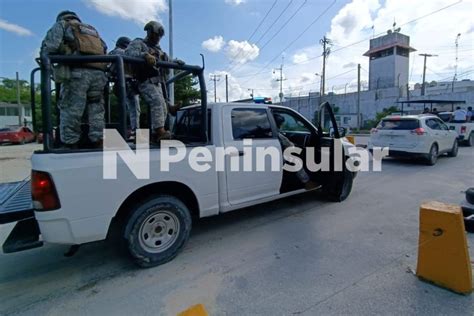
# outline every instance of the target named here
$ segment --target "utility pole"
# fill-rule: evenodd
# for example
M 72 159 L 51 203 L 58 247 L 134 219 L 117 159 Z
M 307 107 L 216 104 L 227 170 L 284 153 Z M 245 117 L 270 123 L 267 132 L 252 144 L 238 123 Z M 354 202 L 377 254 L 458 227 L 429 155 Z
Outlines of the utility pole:
M 251 92 L 250 96 L 251 96 L 253 100 L 254 96 L 254 89 L 250 89 L 250 88 L 247 90 Z
M 226 103 L 230 102 L 229 101 L 228 96 L 228 74 L 225 75 L 226 89 Z
M 361 83 L 360 76 L 361 66 L 362 65 L 358 64 L 358 73 L 357 96 L 357 130 L 360 131 L 360 101 Z
M 214 82 L 214 101 L 216 104 L 217 100 L 217 96 L 216 83 L 218 81 L 220 81 L 220 75 L 212 74 L 210 76 L 212 81 Z
M 419 54 L 419 56 L 424 56 L 424 61 L 423 74 L 423 78 L 421 95 L 423 96 L 425 95 L 426 87 L 425 77 L 426 75 L 426 67 L 427 57 L 435 57 L 439 55 L 430 54 L 426 54 L 426 53 L 424 54 Z
M 173 16 L 172 1 L 174 0 L 169 0 L 169 60 L 173 60 Z M 169 84 L 169 100 L 171 104 L 174 104 L 174 83 Z M 174 75 L 174 69 L 170 69 L 170 73 L 169 74 L 171 79 Z
M 21 126 L 23 125 L 22 118 L 22 109 L 20 95 L 20 89 L 19 74 L 20 73 L 16 72 L 16 80 L 17 96 L 18 114 L 19 126 Z
M 456 37 L 455 44 L 455 71 L 452 84 L 452 92 L 454 92 L 454 82 L 457 81 L 457 77 L 458 63 L 458 53 L 459 39 L 461 35 L 461 33 L 458 33 Z
M 322 76 L 322 80 L 321 87 L 322 85 L 321 92 L 322 96 L 324 96 L 325 92 L 325 83 L 326 75 L 325 77 L 326 69 L 326 58 L 329 56 L 330 52 L 330 46 L 332 43 L 332 41 L 328 38 L 325 36 L 320 40 L 320 44 L 323 45 L 323 57 Z
M 283 71 L 284 57 L 282 57 L 282 63 L 280 67 L 273 70 L 273 73 L 275 73 L 275 70 L 280 71 L 280 78 L 275 81 L 280 81 L 280 91 L 279 96 L 280 100 L 280 104 L 282 104 L 283 96 L 283 81 L 287 79 L 283 79 Z

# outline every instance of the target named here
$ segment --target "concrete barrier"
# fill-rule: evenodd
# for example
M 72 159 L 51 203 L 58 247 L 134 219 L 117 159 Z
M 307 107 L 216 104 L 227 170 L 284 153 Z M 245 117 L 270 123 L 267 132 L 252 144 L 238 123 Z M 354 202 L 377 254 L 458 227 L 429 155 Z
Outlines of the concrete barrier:
M 468 294 L 472 292 L 472 273 L 462 212 L 460 206 L 431 201 L 422 204 L 420 208 L 420 221 L 419 242 L 417 270 L 416 274 L 419 278 L 461 294 Z

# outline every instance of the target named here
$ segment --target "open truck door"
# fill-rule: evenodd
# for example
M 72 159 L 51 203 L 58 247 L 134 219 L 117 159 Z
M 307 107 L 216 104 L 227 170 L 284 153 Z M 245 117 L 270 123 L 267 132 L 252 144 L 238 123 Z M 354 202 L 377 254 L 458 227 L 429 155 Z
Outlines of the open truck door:
M 347 168 L 346 162 L 349 157 L 347 150 L 348 142 L 344 139 L 345 133 L 345 128 L 339 128 L 332 108 L 328 102 L 325 102 L 320 105 L 318 115 L 318 129 L 320 145 L 321 148 L 329 148 L 329 159 L 330 171 L 320 171 L 316 172 L 317 179 L 322 183 L 323 195 L 332 201 L 342 202 L 350 195 L 354 178 L 354 173 Z M 315 162 L 321 162 L 321 150 L 315 150 Z

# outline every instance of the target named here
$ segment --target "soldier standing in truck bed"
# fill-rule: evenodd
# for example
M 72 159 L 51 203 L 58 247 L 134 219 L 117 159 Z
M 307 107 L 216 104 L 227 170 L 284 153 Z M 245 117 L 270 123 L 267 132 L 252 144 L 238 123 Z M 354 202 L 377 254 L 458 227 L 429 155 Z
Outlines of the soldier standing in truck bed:
M 168 74 L 168 69 L 158 68 L 155 65 L 157 61 L 168 61 L 168 55 L 160 48 L 159 43 L 160 39 L 164 36 L 164 29 L 162 25 L 154 20 L 146 24 L 144 28 L 147 33 L 146 39 L 137 38 L 131 42 L 125 51 L 126 55 L 134 57 L 140 57 L 145 58 L 146 64 L 136 66 L 135 74 L 138 82 L 138 89 L 141 97 L 150 107 L 151 111 L 152 141 L 157 143 L 162 139 L 167 139 L 171 138 L 170 132 L 165 129 L 165 123 L 168 112 L 167 102 L 163 94 L 163 83 Z
M 107 78 L 105 74 L 105 63 L 79 63 L 77 64 L 64 64 L 54 69 L 55 83 L 61 83 L 59 106 L 60 112 L 60 134 L 62 143 L 69 148 L 77 148 L 81 137 L 81 125 L 82 117 L 87 106 L 89 129 L 89 139 L 95 147 L 102 147 L 103 131 L 105 126 L 104 113 L 104 100 L 103 93 Z M 56 22 L 48 32 L 41 45 L 40 56 L 51 55 L 102 55 L 106 53 L 107 47 L 95 28 L 82 22 L 76 13 L 69 11 L 63 11 L 58 14 Z
M 139 127 L 140 115 L 140 109 L 137 83 L 135 78 L 133 78 L 133 74 L 129 70 L 131 65 L 124 63 L 125 69 L 126 91 L 126 105 L 129 116 L 130 122 L 130 126 L 132 130 L 132 136 Z M 118 55 L 125 56 L 125 49 L 127 48 L 131 41 L 128 37 L 119 37 L 116 42 L 116 46 L 113 50 L 109 52 L 109 55 Z M 116 77 L 115 69 L 114 64 L 111 64 L 109 69 L 112 77 Z M 118 95 L 116 86 L 114 86 L 114 93 Z

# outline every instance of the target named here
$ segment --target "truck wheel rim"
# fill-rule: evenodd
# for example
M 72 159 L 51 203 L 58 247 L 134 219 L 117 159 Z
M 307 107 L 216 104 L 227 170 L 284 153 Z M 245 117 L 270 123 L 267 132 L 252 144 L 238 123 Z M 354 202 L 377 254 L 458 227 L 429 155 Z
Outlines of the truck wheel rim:
M 178 218 L 171 212 L 164 210 L 160 210 L 146 217 L 146 220 L 141 225 L 139 232 L 139 242 L 141 247 L 145 250 L 152 253 L 160 253 L 170 248 L 175 242 L 178 237 L 180 226 Z

